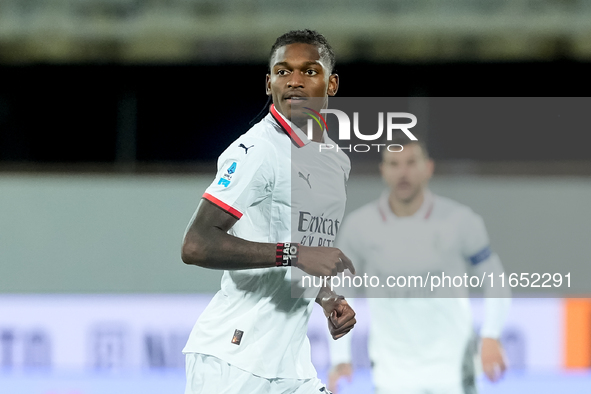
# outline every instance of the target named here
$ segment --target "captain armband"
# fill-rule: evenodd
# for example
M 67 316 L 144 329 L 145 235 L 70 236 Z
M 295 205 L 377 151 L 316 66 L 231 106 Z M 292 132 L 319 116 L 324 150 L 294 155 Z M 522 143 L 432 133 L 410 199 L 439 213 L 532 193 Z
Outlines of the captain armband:
M 297 262 L 298 262 L 299 248 L 300 245 L 296 243 L 277 243 L 276 254 L 276 266 L 279 267 L 292 266 L 296 266 Z

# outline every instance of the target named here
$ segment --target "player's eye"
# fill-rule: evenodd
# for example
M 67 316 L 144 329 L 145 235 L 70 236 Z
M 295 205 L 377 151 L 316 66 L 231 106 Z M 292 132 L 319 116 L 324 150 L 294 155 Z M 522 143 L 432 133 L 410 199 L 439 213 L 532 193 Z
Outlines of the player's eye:
M 316 70 L 310 69 L 306 71 L 306 74 L 310 76 L 316 75 L 319 73 Z
M 289 72 L 290 71 L 283 69 L 281 69 L 277 71 L 277 74 L 283 76 L 288 74 Z

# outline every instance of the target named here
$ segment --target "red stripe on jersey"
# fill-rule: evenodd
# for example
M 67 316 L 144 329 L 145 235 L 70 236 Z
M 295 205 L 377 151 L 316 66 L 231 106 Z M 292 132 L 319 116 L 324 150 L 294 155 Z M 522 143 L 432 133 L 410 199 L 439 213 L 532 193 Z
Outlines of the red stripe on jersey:
M 434 204 L 432 201 L 424 217 L 425 220 L 429 218 L 432 212 Z M 387 218 L 385 214 L 382 210 L 378 202 L 378 210 L 380 214 L 383 221 L 386 222 L 387 220 Z
M 204 193 L 203 198 L 206 199 L 217 206 L 221 208 L 230 214 L 238 219 L 240 219 L 243 215 L 243 214 L 234 208 L 225 203 L 208 193 Z
M 270 109 L 271 114 L 280 125 L 283 129 L 285 133 L 289 136 L 298 147 L 301 147 L 305 145 L 295 132 L 294 132 L 290 126 L 282 117 L 275 108 L 274 104 L 271 104 Z
M 428 209 L 427 213 L 426 213 L 424 218 L 427 219 L 429 218 L 433 209 L 434 204 L 432 201 Z
M 386 222 L 386 217 L 380 206 L 378 204 L 378 210 L 381 216 L 383 221 Z

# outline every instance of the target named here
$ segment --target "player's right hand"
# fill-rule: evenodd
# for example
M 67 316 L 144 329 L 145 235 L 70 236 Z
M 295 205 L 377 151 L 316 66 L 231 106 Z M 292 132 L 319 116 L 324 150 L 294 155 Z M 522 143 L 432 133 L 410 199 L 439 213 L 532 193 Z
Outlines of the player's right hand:
M 296 267 L 311 275 L 320 277 L 327 276 L 334 276 L 342 272 L 347 269 L 353 274 L 355 274 L 355 269 L 351 261 L 340 249 L 331 247 L 309 247 L 300 245 L 298 260 Z
M 329 371 L 328 382 L 328 389 L 334 394 L 338 394 L 338 382 L 342 377 L 346 377 L 348 382 L 351 382 L 353 374 L 353 369 L 352 364 L 348 363 L 341 363 L 336 366 Z

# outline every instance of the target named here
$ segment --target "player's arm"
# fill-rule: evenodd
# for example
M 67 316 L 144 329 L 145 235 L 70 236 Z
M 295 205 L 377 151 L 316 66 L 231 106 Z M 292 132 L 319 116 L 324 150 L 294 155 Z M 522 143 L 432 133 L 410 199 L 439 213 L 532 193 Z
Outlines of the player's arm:
M 510 308 L 511 302 L 511 292 L 509 288 L 504 288 L 499 286 L 493 287 L 486 280 L 484 286 L 484 320 L 480 331 L 481 343 L 480 353 L 483 370 L 488 379 L 492 381 L 497 381 L 501 378 L 507 367 L 503 349 L 500 339 L 502 329 Z M 484 261 L 473 267 L 474 274 L 480 277 L 492 274 L 494 278 L 498 278 L 504 271 L 500 260 L 497 255 L 493 253 Z
M 237 222 L 237 218 L 223 209 L 204 198 L 185 235 L 182 248 L 182 260 L 187 264 L 214 269 L 233 270 L 274 267 L 276 266 L 276 254 L 277 244 L 252 242 L 228 234 L 228 230 Z M 350 260 L 337 248 L 299 246 L 298 257 L 296 267 L 311 275 L 318 276 L 334 275 L 347 269 L 354 272 L 354 268 Z
M 206 268 L 231 270 L 253 268 L 263 268 L 275 266 L 275 244 L 250 242 L 227 233 L 238 219 L 204 198 L 194 218 L 190 224 L 184 238 L 182 249 L 182 259 L 186 264 L 195 265 Z
M 480 354 L 484 373 L 490 381 L 497 381 L 502 377 L 507 367 L 503 349 L 500 340 L 503 325 L 507 317 L 511 301 L 511 290 L 507 287 L 495 286 L 489 281 L 485 280 L 483 285 L 485 300 L 485 318 L 480 332 L 481 340 Z M 497 254 L 491 251 L 489 238 L 483 221 L 480 216 L 473 214 L 468 216 L 464 222 L 464 227 L 465 252 L 472 269 L 472 274 L 482 277 L 490 275 L 496 279 L 505 271 Z

